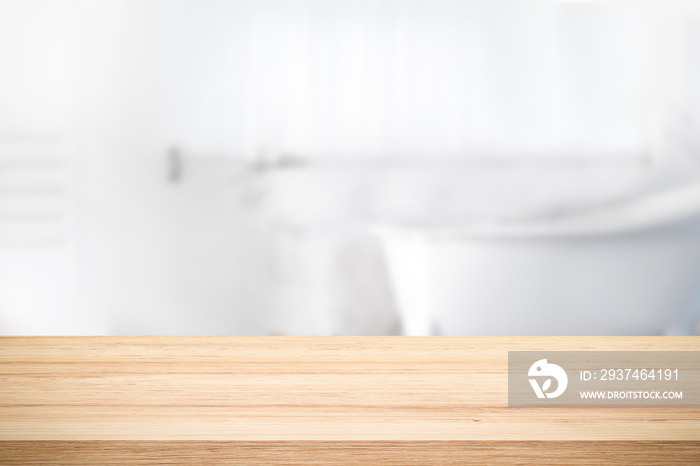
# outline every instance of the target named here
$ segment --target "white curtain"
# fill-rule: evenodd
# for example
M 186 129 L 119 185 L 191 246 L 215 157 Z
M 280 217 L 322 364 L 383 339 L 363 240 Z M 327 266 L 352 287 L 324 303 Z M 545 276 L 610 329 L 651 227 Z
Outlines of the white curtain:
M 655 95 L 652 87 L 648 25 L 641 2 L 602 2 L 580 3 L 527 1 L 401 0 L 261 0 L 248 2 L 228 2 L 225 38 L 227 81 L 225 120 L 227 145 L 251 157 L 288 155 L 316 158 L 438 158 L 442 157 L 551 158 L 639 158 L 649 146 Z

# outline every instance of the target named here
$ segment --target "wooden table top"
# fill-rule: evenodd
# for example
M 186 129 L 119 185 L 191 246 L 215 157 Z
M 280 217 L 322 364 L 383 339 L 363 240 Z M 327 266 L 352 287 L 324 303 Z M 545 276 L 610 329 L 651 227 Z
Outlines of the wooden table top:
M 520 409 L 507 407 L 507 363 L 509 350 L 587 350 L 700 351 L 700 337 L 0 337 L 0 464 L 491 464 L 700 464 L 700 409 L 635 408 L 599 409 Z

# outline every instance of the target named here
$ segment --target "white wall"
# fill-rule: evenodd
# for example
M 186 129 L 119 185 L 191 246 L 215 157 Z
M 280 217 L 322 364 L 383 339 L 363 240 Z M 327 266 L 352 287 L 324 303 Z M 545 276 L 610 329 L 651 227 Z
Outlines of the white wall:
M 80 314 L 76 304 L 75 281 L 75 246 L 72 233 L 75 227 L 74 138 L 72 123 L 73 87 L 73 70 L 75 46 L 75 22 L 71 2 L 31 0 L 24 2 L 0 1 L 0 333 L 65 333 L 80 332 L 88 326 L 91 318 Z
M 270 268 L 269 242 L 262 228 L 255 183 L 233 182 L 234 174 L 215 166 L 188 160 L 184 166 L 186 178 L 177 185 L 166 180 L 166 151 L 174 144 L 206 150 L 216 146 L 221 129 L 221 96 L 222 64 L 210 51 L 217 49 L 209 22 L 216 19 L 216 12 L 207 11 L 207 4 L 174 1 L 167 20 L 158 19 L 165 2 L 83 2 L 79 73 L 78 116 L 82 145 L 80 149 L 79 249 L 78 253 L 81 307 L 108 315 L 108 332 L 124 334 L 227 334 L 264 334 L 279 330 L 269 327 L 269 294 L 264 285 Z

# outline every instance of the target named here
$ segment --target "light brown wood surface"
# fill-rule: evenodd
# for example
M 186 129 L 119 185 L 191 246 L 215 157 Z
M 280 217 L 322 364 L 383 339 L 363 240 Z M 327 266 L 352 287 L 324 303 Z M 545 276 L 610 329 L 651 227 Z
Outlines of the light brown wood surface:
M 0 337 L 0 464 L 481 464 L 700 464 L 700 409 L 623 408 L 617 409 L 516 409 L 507 407 L 507 351 L 512 350 L 700 350 L 699 337 L 107 337 Z

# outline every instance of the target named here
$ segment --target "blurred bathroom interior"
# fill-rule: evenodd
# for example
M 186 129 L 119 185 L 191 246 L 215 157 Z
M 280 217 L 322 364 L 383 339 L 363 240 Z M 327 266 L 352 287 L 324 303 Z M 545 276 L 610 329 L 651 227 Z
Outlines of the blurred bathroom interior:
M 0 335 L 263 335 L 700 334 L 700 2 L 671 0 L 0 0 Z

